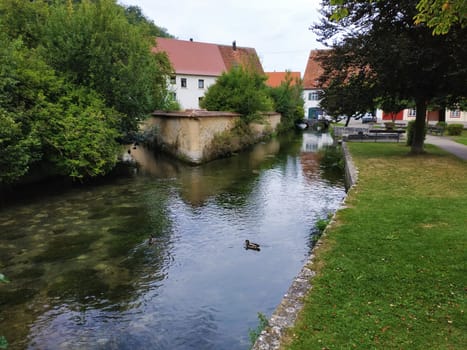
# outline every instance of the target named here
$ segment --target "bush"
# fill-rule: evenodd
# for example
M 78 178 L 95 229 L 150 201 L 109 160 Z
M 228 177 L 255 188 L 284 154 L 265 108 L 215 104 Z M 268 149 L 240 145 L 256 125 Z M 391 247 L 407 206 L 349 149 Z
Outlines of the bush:
M 454 136 L 461 135 L 463 130 L 463 125 L 461 124 L 451 124 L 447 126 L 447 130 L 449 135 Z

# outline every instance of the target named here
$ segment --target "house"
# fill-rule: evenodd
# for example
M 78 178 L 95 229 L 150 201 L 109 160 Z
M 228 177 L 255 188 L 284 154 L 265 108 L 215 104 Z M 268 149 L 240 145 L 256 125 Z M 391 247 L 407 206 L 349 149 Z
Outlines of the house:
M 182 109 L 200 109 L 199 103 L 209 87 L 214 84 L 219 76 L 233 67 L 239 65 L 252 67 L 262 74 L 265 74 L 255 48 L 237 47 L 235 40 L 231 46 L 208 43 L 181 40 L 165 38 L 157 38 L 154 52 L 166 52 L 174 70 L 174 74 L 170 78 L 170 83 L 169 87 L 174 97 L 179 103 Z
M 295 72 L 287 71 L 285 72 L 267 72 L 265 73 L 267 77 L 266 85 L 270 87 L 279 87 L 282 83 L 286 81 L 286 79 L 291 79 L 291 83 L 292 85 L 296 84 L 296 82 L 301 80 L 301 73 L 299 72 Z
M 322 88 L 321 88 L 319 79 L 324 71 L 318 59 L 319 55 L 326 52 L 328 50 L 311 50 L 310 53 L 303 78 L 303 96 L 305 103 L 304 107 L 305 113 L 304 117 L 307 119 L 315 119 L 325 114 L 323 110 L 321 109 L 319 104 L 321 97 Z
M 384 120 L 389 121 L 393 120 L 398 121 L 410 121 L 416 119 L 416 109 L 406 109 L 402 110 L 395 114 L 385 112 L 381 110 L 377 110 L 377 118 L 384 121 Z M 445 109 L 445 121 L 448 123 L 467 123 L 467 111 L 463 111 L 459 109 L 449 110 L 451 109 Z M 426 116 L 426 121 L 434 123 L 439 121 L 440 117 L 440 111 L 434 110 L 436 111 L 427 111 Z

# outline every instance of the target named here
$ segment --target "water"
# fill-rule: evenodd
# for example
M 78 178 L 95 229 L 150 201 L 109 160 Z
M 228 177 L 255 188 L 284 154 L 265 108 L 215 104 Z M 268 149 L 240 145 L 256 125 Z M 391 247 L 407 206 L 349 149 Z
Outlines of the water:
M 111 180 L 104 184 L 53 191 L 47 188 L 0 209 L 0 269 L 12 282 L 0 285 L 0 335 L 5 336 L 11 349 L 249 349 L 249 330 L 257 328 L 257 312 L 270 316 L 309 254 L 314 223 L 339 207 L 345 193 L 342 174 L 327 173 L 320 169 L 317 150 L 332 141 L 328 135 L 303 134 L 270 141 L 232 158 L 214 161 L 201 166 L 191 167 L 153 155 L 141 148 L 131 151 L 142 166 L 134 175 Z M 244 250 L 245 238 L 261 244 L 261 252 Z M 155 244 L 147 245 L 150 234 L 155 235 Z

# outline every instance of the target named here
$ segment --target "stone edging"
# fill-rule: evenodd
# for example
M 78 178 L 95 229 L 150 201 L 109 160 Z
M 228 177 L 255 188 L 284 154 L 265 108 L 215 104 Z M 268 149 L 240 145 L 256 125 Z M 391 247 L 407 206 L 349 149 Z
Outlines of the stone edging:
M 315 256 L 312 252 L 299 273 L 293 281 L 287 292 L 269 320 L 269 325 L 266 329 L 262 331 L 251 350 L 280 350 L 281 340 L 287 329 L 293 326 L 300 310 L 303 308 L 303 299 L 312 288 L 311 279 L 317 274 L 311 268 Z M 348 188 L 353 187 L 357 183 L 358 173 L 354 165 L 345 141 L 342 145 L 345 161 L 345 174 Z M 317 248 L 321 245 L 321 238 L 316 244 L 313 250 Z M 335 219 L 333 217 L 331 222 Z M 325 230 L 323 235 L 327 232 Z

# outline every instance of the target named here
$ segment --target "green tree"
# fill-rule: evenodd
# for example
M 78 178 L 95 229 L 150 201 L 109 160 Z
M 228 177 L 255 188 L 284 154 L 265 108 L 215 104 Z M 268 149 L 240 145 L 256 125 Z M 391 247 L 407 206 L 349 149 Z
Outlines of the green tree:
M 25 175 L 36 162 L 46 162 L 59 173 L 76 178 L 90 177 L 104 174 L 115 164 L 118 144 L 115 139 L 118 135 L 116 125 L 118 113 L 106 107 L 102 98 L 92 90 L 67 83 L 32 50 L 25 47 L 20 39 L 10 40 L 4 34 L 0 34 L 0 166 L 2 170 L 0 176 L 0 183 L 13 183 Z
M 259 112 L 269 111 L 273 110 L 273 103 L 269 95 L 265 82 L 267 78 L 263 75 L 250 68 L 241 66 L 237 66 L 224 73 L 217 79 L 216 83 L 210 86 L 203 99 L 200 103 L 201 107 L 209 110 L 228 111 L 240 113 L 247 122 L 260 118 Z
M 365 67 L 371 74 L 371 81 L 376 91 L 375 96 L 391 96 L 401 100 L 414 101 L 417 112 L 411 153 L 423 153 L 425 118 L 427 106 L 433 99 L 451 95 L 459 98 L 467 95 L 465 81 L 467 81 L 467 71 L 464 60 L 467 54 L 467 32 L 457 24 L 445 36 L 433 36 L 430 29 L 424 26 L 414 24 L 413 19 L 417 12 L 416 7 L 418 1 L 410 0 L 402 2 L 394 0 L 381 0 L 373 2 L 346 2 L 348 14 L 337 22 L 332 19 L 335 8 L 328 0 L 323 2 L 323 21 L 313 27 L 323 42 L 341 50 L 334 51 L 347 57 L 347 67 Z
M 296 121 L 303 119 L 304 111 L 303 88 L 302 83 L 300 79 L 293 80 L 290 72 L 287 72 L 285 80 L 278 87 L 270 88 L 270 94 L 274 102 L 274 108 L 276 112 L 280 113 L 282 117 L 281 120 L 282 128 L 287 129 L 293 127 Z
M 433 30 L 432 33 L 436 35 L 443 34 L 447 34 L 453 25 L 460 24 L 464 29 L 467 24 L 467 2 L 464 0 L 420 0 L 416 6 L 418 11 L 413 18 L 415 24 L 420 24 L 424 23 Z M 330 4 L 334 7 L 331 19 L 338 21 L 349 15 L 351 5 L 356 2 L 365 3 L 382 0 L 351 0 L 331 0 Z
M 116 4 L 116 0 L 103 0 L 97 1 L 83 0 L 79 3 L 50 6 L 50 14 L 41 43 L 42 53 L 54 68 L 66 75 L 68 80 L 77 85 L 89 86 L 104 98 L 108 107 L 112 107 L 122 113 L 123 118 L 120 122 L 120 129 L 124 132 L 136 130 L 138 122 L 155 109 L 162 108 L 167 95 L 166 77 L 171 71 L 167 55 L 150 52 L 154 44 L 154 38 L 149 36 L 144 26 L 132 25 L 128 22 L 124 8 Z

